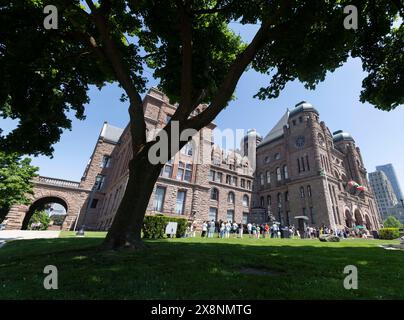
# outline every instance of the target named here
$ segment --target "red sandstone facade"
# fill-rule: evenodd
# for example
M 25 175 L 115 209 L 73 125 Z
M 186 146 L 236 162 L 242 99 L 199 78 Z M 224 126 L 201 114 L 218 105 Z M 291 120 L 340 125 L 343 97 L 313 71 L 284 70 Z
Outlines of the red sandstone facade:
M 212 131 L 216 126 L 212 123 L 192 136 L 197 145 L 188 144 L 167 163 L 162 170 L 147 208 L 147 214 L 160 214 L 185 217 L 199 225 L 206 220 L 230 220 L 239 223 L 268 221 L 269 217 L 284 224 L 304 227 L 304 223 L 314 226 L 324 225 L 341 228 L 355 224 L 362 224 L 369 230 L 377 230 L 380 226 L 380 217 L 367 178 L 360 151 L 352 137 L 344 132 L 331 133 L 324 123 L 320 121 L 318 111 L 308 103 L 302 102 L 285 114 L 263 140 L 254 130 L 249 131 L 241 143 L 242 152 L 236 151 L 225 152 L 213 144 Z M 19 229 L 34 207 L 47 199 L 64 205 L 68 214 L 62 229 L 70 230 L 82 227 L 95 230 L 106 230 L 110 227 L 124 193 L 128 177 L 128 163 L 131 158 L 131 139 L 128 127 L 123 130 L 105 123 L 80 183 L 42 177 L 37 181 L 31 207 L 14 206 L 7 217 L 9 221 L 8 229 Z M 164 94 L 152 88 L 145 97 L 143 104 L 149 140 L 154 139 L 155 132 L 166 124 L 176 109 Z M 355 195 L 347 190 L 347 182 L 353 179 L 368 189 Z M 207 106 L 201 105 L 195 113 L 199 112 Z

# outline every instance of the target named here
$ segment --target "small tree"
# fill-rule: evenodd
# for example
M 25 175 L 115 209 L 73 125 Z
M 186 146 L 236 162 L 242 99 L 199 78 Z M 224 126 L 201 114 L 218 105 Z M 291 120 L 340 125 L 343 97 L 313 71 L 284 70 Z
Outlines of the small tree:
M 383 226 L 386 228 L 401 228 L 402 226 L 402 225 L 399 220 L 395 217 L 393 216 L 389 216 L 385 221 L 384 219 Z
M 29 195 L 33 193 L 33 189 L 32 178 L 36 176 L 38 168 L 30 165 L 32 159 L 26 158 L 22 158 L 15 153 L 9 154 L 0 151 L 0 221 L 3 221 L 9 210 L 13 204 L 29 204 Z

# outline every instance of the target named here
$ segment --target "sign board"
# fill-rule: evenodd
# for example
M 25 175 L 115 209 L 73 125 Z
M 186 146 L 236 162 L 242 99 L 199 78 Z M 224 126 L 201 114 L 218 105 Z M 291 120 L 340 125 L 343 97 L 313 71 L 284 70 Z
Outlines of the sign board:
M 177 227 L 178 223 L 176 222 L 168 222 L 167 226 L 166 227 L 165 233 L 171 235 L 175 235 L 177 231 Z

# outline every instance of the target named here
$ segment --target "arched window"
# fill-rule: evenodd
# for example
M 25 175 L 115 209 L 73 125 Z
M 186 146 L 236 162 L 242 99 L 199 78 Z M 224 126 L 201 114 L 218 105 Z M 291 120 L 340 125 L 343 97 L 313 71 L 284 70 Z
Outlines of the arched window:
M 280 192 L 279 194 L 278 192 L 277 197 L 278 204 L 282 202 L 282 196 Z
M 312 196 L 312 192 L 311 187 L 309 184 L 307 187 L 307 191 L 308 197 L 311 197 Z
M 228 203 L 229 203 L 233 204 L 235 201 L 235 196 L 234 192 L 229 192 L 228 195 Z
M 243 198 L 243 206 L 248 207 L 249 205 L 249 197 L 246 195 L 244 195 Z
M 303 198 L 305 197 L 305 192 L 304 187 L 300 187 L 300 197 Z
M 271 182 L 271 178 L 270 171 L 266 171 L 266 174 L 267 184 L 270 184 Z
M 289 194 L 287 190 L 284 194 L 285 202 L 288 202 L 289 200 Z
M 271 201 L 272 203 L 271 197 L 269 194 L 267 197 L 267 205 L 270 206 L 271 206 Z
M 276 168 L 277 181 L 281 181 L 282 180 L 281 171 L 279 167 Z
M 280 158 L 280 154 L 278 153 L 277 152 L 274 156 L 275 161 L 276 160 L 279 160 Z
M 212 188 L 211 191 L 211 199 L 214 200 L 218 201 L 219 197 L 219 192 L 217 188 Z
M 262 195 L 260 198 L 260 206 L 263 207 L 264 207 L 264 198 Z
M 283 168 L 283 174 L 285 179 L 288 179 L 288 170 L 287 165 L 284 165 Z
M 261 172 L 260 177 L 260 184 L 263 185 L 264 185 L 264 176 Z

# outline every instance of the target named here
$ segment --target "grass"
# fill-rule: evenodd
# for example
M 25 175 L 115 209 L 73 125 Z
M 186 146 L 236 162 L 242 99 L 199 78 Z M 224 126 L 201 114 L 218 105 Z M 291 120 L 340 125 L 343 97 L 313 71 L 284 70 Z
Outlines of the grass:
M 390 241 L 353 239 L 335 243 L 323 243 L 316 240 L 267 239 L 209 239 L 193 238 L 147 241 L 148 248 L 138 252 L 128 251 L 99 253 L 94 250 L 106 233 L 87 232 L 85 238 L 76 238 L 72 232 L 63 232 L 58 239 L 23 240 L 10 242 L 0 250 L 0 299 L 7 299 L 404 299 L 404 251 L 385 250 L 377 246 Z M 346 290 L 343 286 L 343 270 L 346 265 L 358 266 L 358 290 Z M 43 289 L 44 269 L 45 265 L 55 265 L 58 269 L 58 290 L 47 290 Z M 258 275 L 239 272 L 250 268 L 265 271 Z

